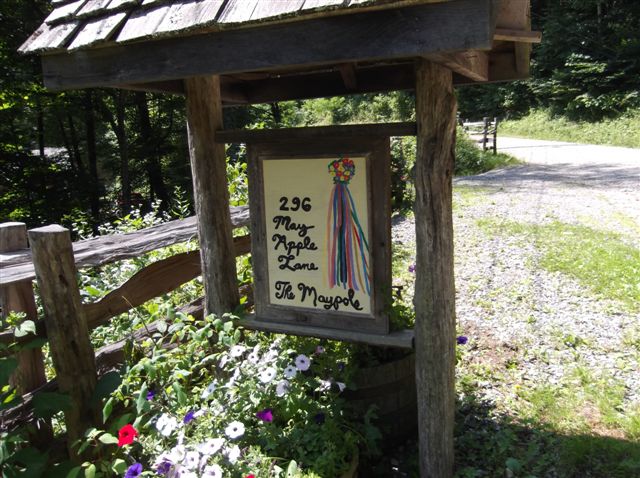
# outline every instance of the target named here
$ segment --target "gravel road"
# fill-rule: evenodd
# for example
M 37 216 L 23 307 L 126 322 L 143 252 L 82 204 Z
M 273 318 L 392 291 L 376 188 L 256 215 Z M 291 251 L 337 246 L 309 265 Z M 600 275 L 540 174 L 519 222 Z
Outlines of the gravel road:
M 619 233 L 624 242 L 640 249 L 640 149 L 609 147 L 500 137 L 497 142 L 500 150 L 524 160 L 524 164 L 475 176 L 456 178 L 454 182 L 454 216 L 456 267 L 457 315 L 461 331 L 470 338 L 470 349 L 482 363 L 509 370 L 508 376 L 513 383 L 487 384 L 484 398 L 496 402 L 508 401 L 511 385 L 529 383 L 549 384 L 566 383 L 578 367 L 587 367 L 595 376 L 625 384 L 627 404 L 640 400 L 640 351 L 627 343 L 629 337 L 640 332 L 640 315 L 626 311 L 613 301 L 599 299 L 576 280 L 563 274 L 548 272 L 540 266 L 542 253 L 535 240 L 527 242 L 507 234 L 499 234 L 480 227 L 477 222 L 488 218 L 495 224 L 511 222 L 542 225 L 556 221 Z M 395 241 L 407 245 L 415 244 L 413 217 L 394 222 L 393 235 Z

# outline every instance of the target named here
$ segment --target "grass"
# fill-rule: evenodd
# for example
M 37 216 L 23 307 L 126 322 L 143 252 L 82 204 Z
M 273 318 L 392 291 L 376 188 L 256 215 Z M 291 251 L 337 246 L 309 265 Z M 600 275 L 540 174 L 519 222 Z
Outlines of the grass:
M 484 151 L 480 148 L 459 128 L 457 135 L 456 145 L 455 176 L 463 176 L 479 174 L 495 169 L 521 164 L 522 162 L 513 156 L 503 153 L 499 153 L 495 154 L 491 151 Z
M 640 311 L 640 251 L 624 242 L 623 237 L 617 234 L 598 230 L 583 226 L 566 224 L 557 221 L 543 225 L 535 225 L 512 222 L 500 222 L 492 218 L 484 218 L 478 221 L 478 225 L 487 232 L 524 236 L 542 250 L 541 266 L 550 272 L 560 272 L 574 278 L 598 296 L 620 302 L 627 311 L 634 312 Z
M 637 148 L 640 148 L 640 110 L 634 110 L 626 113 L 618 118 L 605 120 L 596 123 L 571 121 L 563 117 L 554 117 L 546 110 L 533 110 L 526 116 L 517 120 L 507 120 L 499 124 L 499 135 L 538 139 L 553 140 L 592 144 L 599 144 Z

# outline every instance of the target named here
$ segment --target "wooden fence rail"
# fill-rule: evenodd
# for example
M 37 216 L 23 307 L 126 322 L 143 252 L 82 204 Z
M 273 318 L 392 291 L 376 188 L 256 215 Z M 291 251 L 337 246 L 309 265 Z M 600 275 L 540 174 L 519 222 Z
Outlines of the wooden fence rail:
M 27 246 L 26 226 L 19 223 L 0 224 L 0 301 L 3 317 L 12 311 L 23 312 L 36 323 L 36 336 L 48 339 L 56 373 L 56 380 L 46 382 L 42 351 L 38 349 L 18 353 L 19 367 L 12 380 L 24 397 L 21 405 L 0 415 L 0 427 L 6 430 L 32 417 L 31 399 L 38 391 L 58 389 L 71 397 L 74 407 L 65 414 L 69 443 L 81 436 L 87 426 L 100 420 L 98 414 L 86 406 L 96 382 L 97 370 L 121 360 L 125 341 L 106 346 L 95 353 L 90 345 L 89 331 L 118 315 L 166 293 L 201 275 L 200 251 L 196 250 L 177 254 L 155 262 L 139 271 L 128 280 L 95 303 L 81 303 L 76 274 L 78 268 L 95 267 L 142 255 L 147 252 L 196 238 L 196 222 L 194 217 L 167 223 L 130 233 L 104 236 L 71 243 L 68 230 L 58 226 L 49 226 L 29 231 L 30 250 Z M 232 207 L 230 213 L 232 228 L 240 228 L 249 225 L 248 207 Z M 34 335 L 15 337 L 13 330 L 0 331 L 0 343 L 23 343 L 33 340 Z M 250 237 L 245 235 L 234 238 L 235 256 L 250 253 Z M 44 320 L 37 319 L 32 281 L 37 278 L 44 311 Z M 200 312 L 201 300 L 187 306 L 186 312 Z M 148 329 L 134 333 L 132 338 L 139 341 L 148 333 Z M 69 449 L 71 458 L 82 460 L 73 451 Z

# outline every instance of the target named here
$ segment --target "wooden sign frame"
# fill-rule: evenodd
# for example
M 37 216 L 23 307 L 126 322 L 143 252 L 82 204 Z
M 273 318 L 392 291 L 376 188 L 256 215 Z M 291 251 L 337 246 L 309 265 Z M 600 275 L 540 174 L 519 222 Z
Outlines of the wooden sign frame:
M 310 326 L 309 335 L 313 335 L 313 328 L 333 329 L 335 338 L 340 338 L 340 331 L 385 334 L 389 332 L 389 308 L 391 300 L 391 215 L 390 142 L 389 137 L 339 137 L 298 138 L 294 136 L 286 139 L 247 144 L 249 196 L 251 219 L 252 256 L 254 276 L 254 293 L 256 312 L 256 320 L 281 325 L 281 332 L 288 332 L 287 324 L 295 325 L 297 334 L 300 326 Z M 271 303 L 267 248 L 269 244 L 265 212 L 264 161 L 290 159 L 316 159 L 325 158 L 329 161 L 342 156 L 366 158 L 367 176 L 368 225 L 372 299 L 370 314 L 325 310 L 275 304 Z

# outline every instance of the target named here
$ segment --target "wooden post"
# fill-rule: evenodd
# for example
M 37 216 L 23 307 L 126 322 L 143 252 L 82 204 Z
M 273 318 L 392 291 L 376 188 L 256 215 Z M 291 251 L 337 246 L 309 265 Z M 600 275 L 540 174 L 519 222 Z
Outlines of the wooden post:
M 449 478 L 453 475 L 454 454 L 453 437 L 455 402 L 455 302 L 452 212 L 452 179 L 454 164 L 456 124 L 456 101 L 454 96 L 451 71 L 427 60 L 418 60 L 416 75 L 416 111 L 417 133 L 415 222 L 416 226 L 416 286 L 414 302 L 416 313 L 415 335 L 419 438 L 420 442 L 420 477 Z
M 487 151 L 487 145 L 489 129 L 488 130 L 489 124 L 489 118 L 487 117 L 483 117 L 483 146 L 483 151 Z
M 226 176 L 226 161 L 224 144 L 217 144 L 215 140 L 216 132 L 223 127 L 219 76 L 189 78 L 185 80 L 189 149 L 193 179 L 195 207 L 198 221 L 198 232 L 201 251 L 202 273 L 205 292 L 205 314 L 214 313 L 218 315 L 235 310 L 239 302 L 236 267 L 229 207 L 229 195 Z
M 493 136 L 493 154 L 496 155 L 497 153 L 497 138 L 498 118 L 494 116 L 493 124 L 493 128 L 492 132 Z
M 76 270 L 69 230 L 57 225 L 52 225 L 28 231 L 31 246 L 33 261 L 44 311 L 46 328 L 60 392 L 68 394 L 71 398 L 72 406 L 64 412 L 68 438 L 67 446 L 72 459 L 78 461 L 77 448 L 73 448 L 73 443 L 82 436 L 88 427 L 99 424 L 99 414 L 91 406 L 91 399 L 95 389 L 97 378 L 95 359 L 81 302 L 76 276 Z
M 18 352 L 17 357 L 19 364 L 12 381 L 21 395 L 27 393 L 46 383 L 46 379 L 42 352 L 40 348 Z M 26 320 L 38 321 L 37 310 L 33 291 L 32 282 L 28 280 L 15 283 L 0 287 L 0 303 L 2 307 L 2 314 L 4 318 L 11 312 L 22 312 L 26 314 Z M 0 223 L 0 252 L 8 252 L 28 248 L 26 224 L 17 222 Z

